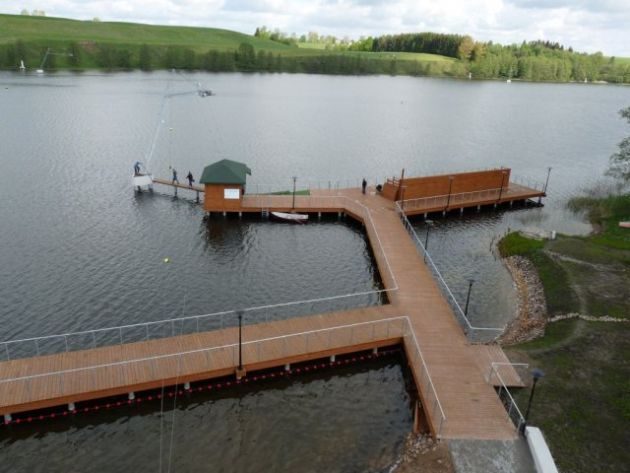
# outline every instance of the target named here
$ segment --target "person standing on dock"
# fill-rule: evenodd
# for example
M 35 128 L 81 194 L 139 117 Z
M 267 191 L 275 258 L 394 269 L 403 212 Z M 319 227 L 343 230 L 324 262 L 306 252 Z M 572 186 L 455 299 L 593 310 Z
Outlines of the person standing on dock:
M 192 190 L 194 179 L 194 178 L 190 170 L 188 174 L 186 177 L 189 183 L 189 188 L 191 188 Z
M 363 178 L 362 183 L 362 193 L 365 194 L 366 194 L 367 182 L 365 178 Z
M 170 166 L 169 167 L 172 171 L 172 182 L 173 186 L 177 181 L 177 184 L 179 184 L 179 182 L 176 169 Z

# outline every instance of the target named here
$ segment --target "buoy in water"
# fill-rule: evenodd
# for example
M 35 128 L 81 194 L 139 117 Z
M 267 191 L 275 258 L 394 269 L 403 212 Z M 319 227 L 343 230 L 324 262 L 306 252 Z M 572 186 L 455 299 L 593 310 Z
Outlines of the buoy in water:
M 171 260 L 167 257 L 163 259 L 164 264 L 165 263 L 169 263 L 170 261 Z

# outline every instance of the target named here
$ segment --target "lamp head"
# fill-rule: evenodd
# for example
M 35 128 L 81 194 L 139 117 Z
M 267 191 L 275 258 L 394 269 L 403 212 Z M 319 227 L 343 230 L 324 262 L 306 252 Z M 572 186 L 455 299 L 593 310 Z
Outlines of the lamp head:
M 539 379 L 545 376 L 545 373 L 541 370 L 537 368 L 536 368 L 532 370 L 532 375 L 533 379 L 537 381 Z

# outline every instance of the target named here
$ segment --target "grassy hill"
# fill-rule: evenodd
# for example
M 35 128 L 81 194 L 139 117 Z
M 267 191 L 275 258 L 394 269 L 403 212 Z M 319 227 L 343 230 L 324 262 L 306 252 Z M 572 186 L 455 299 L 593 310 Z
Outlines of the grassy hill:
M 401 73 L 443 75 L 453 75 L 458 60 L 437 55 L 408 53 L 380 53 L 324 50 L 316 48 L 301 48 L 224 29 L 171 26 L 160 26 L 130 23 L 70 20 L 70 19 L 0 14 L 0 68 L 15 69 L 22 58 L 30 68 L 39 64 L 47 47 L 58 53 L 74 52 L 74 59 L 62 54 L 50 57 L 45 66 L 49 69 L 61 68 L 82 69 L 96 68 L 115 69 L 131 69 L 139 67 L 145 69 L 168 68 L 203 69 L 213 71 L 229 71 L 233 70 L 344 73 Z M 249 45 L 253 50 L 252 57 L 247 57 L 250 53 Z M 143 62 L 142 47 L 146 53 Z

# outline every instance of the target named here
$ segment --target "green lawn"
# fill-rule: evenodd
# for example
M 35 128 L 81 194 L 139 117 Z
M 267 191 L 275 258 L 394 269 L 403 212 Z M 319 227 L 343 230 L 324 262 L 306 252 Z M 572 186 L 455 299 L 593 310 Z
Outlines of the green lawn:
M 630 428 L 630 324 L 591 322 L 569 320 L 555 323 L 547 326 L 545 337 L 507 350 L 511 359 L 529 362 L 530 366 L 542 369 L 546 375 L 538 382 L 533 406 L 530 412 L 530 423 L 542 429 L 560 471 L 580 473 L 627 471 L 630 460 Z M 516 400 L 520 406 L 526 407 L 529 393 L 527 388 L 516 393 Z
M 219 51 L 236 50 L 241 43 L 248 43 L 256 48 L 276 52 L 297 49 L 277 42 L 257 38 L 253 36 L 223 29 L 149 25 L 129 23 L 82 21 L 58 18 L 8 15 L 0 15 L 0 45 L 20 40 L 26 42 L 51 43 L 68 42 L 104 42 L 123 45 L 136 44 L 161 45 L 165 46 L 174 45 L 187 47 L 199 52 L 204 52 L 210 49 Z
M 547 375 L 538 382 L 534 404 L 529 420 L 531 424 L 542 428 L 560 471 L 580 473 L 626 471 L 630 462 L 630 387 L 630 322 L 594 322 L 573 319 L 547 324 L 545 337 L 505 349 L 512 361 L 529 363 L 531 367 L 541 368 Z M 597 317 L 608 315 L 623 319 L 630 319 L 630 230 L 619 229 L 616 221 L 630 212 L 630 195 L 602 199 L 584 198 L 572 201 L 571 206 L 577 210 L 582 210 L 601 231 L 597 234 L 586 237 L 558 236 L 557 240 L 542 242 L 511 233 L 500 242 L 502 255 L 521 254 L 529 258 L 536 268 L 543 284 L 549 315 L 577 312 Z M 527 405 L 529 389 L 516 392 L 517 403 L 524 409 Z

